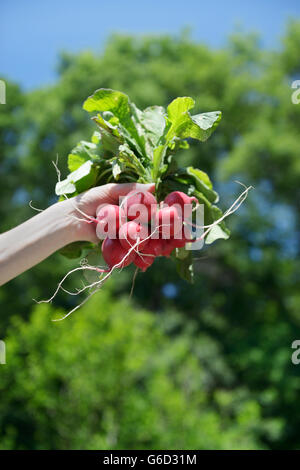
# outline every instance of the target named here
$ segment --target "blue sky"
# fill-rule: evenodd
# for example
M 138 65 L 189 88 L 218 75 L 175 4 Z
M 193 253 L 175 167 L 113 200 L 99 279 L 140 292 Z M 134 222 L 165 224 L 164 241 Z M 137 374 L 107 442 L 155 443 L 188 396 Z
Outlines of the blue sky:
M 253 0 L 249 1 L 225 0 L 204 1 L 194 0 L 181 1 L 177 0 L 153 0 L 149 1 L 125 0 L 104 1 L 98 0 L 1 0 L 0 37 L 0 78 L 8 78 L 18 82 L 26 89 L 30 89 L 53 82 L 55 78 L 55 68 L 60 50 L 78 51 L 89 48 L 99 52 L 104 47 L 106 38 L 113 32 L 140 34 L 151 33 L 168 33 L 175 34 L 185 26 L 191 26 L 193 38 L 218 48 L 226 43 L 226 39 L 235 29 L 260 32 L 263 47 L 278 47 L 280 37 L 283 33 L 287 18 L 300 18 L 300 0 Z

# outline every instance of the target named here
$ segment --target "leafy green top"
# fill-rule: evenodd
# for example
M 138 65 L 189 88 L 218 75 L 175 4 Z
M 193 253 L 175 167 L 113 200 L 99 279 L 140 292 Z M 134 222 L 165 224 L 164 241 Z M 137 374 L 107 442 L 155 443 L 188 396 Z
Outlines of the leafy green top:
M 205 142 L 222 119 L 220 111 L 191 115 L 190 110 L 196 105 L 191 97 L 178 97 L 170 103 L 166 110 L 160 106 L 151 106 L 142 111 L 135 106 L 124 93 L 109 89 L 99 89 L 83 103 L 83 109 L 96 114 L 92 117 L 98 128 L 94 133 L 90 141 L 81 141 L 68 156 L 68 166 L 70 173 L 65 180 L 57 183 L 56 192 L 57 196 L 67 195 L 72 197 L 94 186 L 114 182 L 124 182 L 135 181 L 143 183 L 155 182 L 156 186 L 156 197 L 161 201 L 170 191 L 179 190 L 196 197 L 205 207 L 204 216 L 206 225 L 218 220 L 223 213 L 214 205 L 218 200 L 218 195 L 213 189 L 210 179 L 206 173 L 193 167 L 179 168 L 173 158 L 178 149 L 190 147 L 185 139 L 192 138 Z M 175 257 L 179 272 L 185 279 L 192 280 L 192 251 L 177 250 Z M 206 243 L 211 243 L 218 238 L 228 238 L 229 232 L 222 221 L 206 236 Z M 71 256 L 79 253 L 77 244 L 73 251 L 69 246 L 64 252 L 67 256 Z

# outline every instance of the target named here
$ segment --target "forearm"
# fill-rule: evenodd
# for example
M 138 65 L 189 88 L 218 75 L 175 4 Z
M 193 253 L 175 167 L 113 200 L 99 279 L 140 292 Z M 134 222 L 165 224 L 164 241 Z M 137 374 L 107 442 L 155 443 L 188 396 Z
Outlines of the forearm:
M 72 222 L 72 209 L 68 201 L 57 203 L 13 229 L 1 235 L 0 236 L 0 286 L 43 260 L 51 254 L 66 245 L 77 240 L 76 232 Z
M 19 226 L 5 233 L 0 236 L 0 286 L 8 281 L 45 259 L 54 252 L 66 245 L 76 241 L 86 241 L 99 244 L 95 229 L 95 225 L 91 222 L 96 215 L 96 209 L 101 204 L 119 204 L 119 196 L 124 196 L 133 190 L 148 191 L 154 191 L 154 184 L 124 183 L 126 184 L 109 184 L 91 189 L 73 198 L 55 204 Z

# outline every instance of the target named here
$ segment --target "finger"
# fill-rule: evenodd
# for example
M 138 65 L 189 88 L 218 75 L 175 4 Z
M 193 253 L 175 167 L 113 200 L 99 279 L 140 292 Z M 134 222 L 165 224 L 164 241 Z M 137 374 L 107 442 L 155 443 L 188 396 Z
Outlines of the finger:
M 119 197 L 127 195 L 130 192 L 134 190 L 139 191 L 145 191 L 154 192 L 155 188 L 155 184 L 153 183 L 148 184 L 134 183 L 125 183 L 123 184 L 109 184 L 108 193 L 109 197 L 113 199 L 115 202 L 119 201 Z

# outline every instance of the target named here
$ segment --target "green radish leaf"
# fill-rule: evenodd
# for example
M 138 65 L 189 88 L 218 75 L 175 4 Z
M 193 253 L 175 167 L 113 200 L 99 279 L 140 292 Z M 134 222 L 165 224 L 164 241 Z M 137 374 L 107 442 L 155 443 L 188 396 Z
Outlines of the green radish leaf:
M 68 178 L 75 182 L 79 181 L 81 179 L 85 176 L 89 174 L 93 165 L 93 163 L 90 159 L 89 161 L 87 161 L 76 170 L 69 175 Z
M 212 218 L 214 222 L 220 219 L 223 215 L 223 214 L 222 210 L 218 207 L 212 204 L 210 214 L 211 212 L 211 218 Z M 218 222 L 218 227 L 224 232 L 224 236 L 222 238 L 226 239 L 229 238 L 231 232 L 230 231 L 226 226 L 226 224 L 224 220 L 219 223 Z
M 220 122 L 222 115 L 221 111 L 215 111 L 213 112 L 209 112 L 191 116 L 192 121 L 194 124 L 187 132 L 186 137 L 190 137 L 199 140 L 203 142 L 207 140 Z
M 97 178 L 98 173 L 95 167 L 91 167 L 91 169 L 89 173 L 85 176 L 75 182 L 76 190 L 79 194 L 89 189 L 94 186 L 95 186 Z
M 191 167 L 185 168 L 180 168 L 173 173 L 173 175 L 169 175 L 168 177 L 178 182 L 186 184 L 190 189 L 193 188 L 193 192 L 195 190 L 202 193 L 205 198 L 211 203 L 217 202 L 219 198 L 218 193 L 212 189 L 212 184 L 207 174 L 200 170 Z
M 172 101 L 167 109 L 169 121 L 172 123 L 166 137 L 168 141 L 172 140 L 174 137 L 185 138 L 189 138 L 189 137 L 203 141 L 207 140 L 221 119 L 221 112 L 218 111 L 190 116 L 189 110 L 193 108 L 195 104 L 194 100 L 189 97 L 179 97 Z
M 94 131 L 94 132 L 91 139 L 92 143 L 96 144 L 100 143 L 101 139 L 101 135 L 100 132 L 96 131 Z
M 101 160 L 103 152 L 103 148 L 95 143 L 86 141 L 80 141 L 68 156 L 68 167 L 71 172 L 76 170 L 84 163 L 89 160 L 96 162 Z
M 72 153 L 68 155 L 68 167 L 71 172 L 75 171 L 76 170 L 84 163 L 89 160 L 89 159 L 88 155 L 85 155 L 73 154 Z
M 171 141 L 173 137 L 182 137 L 181 133 L 183 127 L 185 127 L 187 122 L 189 122 L 190 114 L 189 116 L 188 111 L 194 107 L 195 102 L 192 98 L 188 97 L 178 97 L 170 103 L 167 108 L 167 112 L 169 120 L 171 124 L 166 137 L 167 141 Z
M 221 225 L 215 225 L 210 231 L 206 237 L 205 242 L 207 244 L 211 244 L 216 240 L 221 238 L 222 239 L 227 239 L 229 238 L 229 234 L 222 229 L 223 228 L 219 226 Z
M 118 138 L 120 138 L 120 133 L 118 130 L 117 125 L 119 122 L 119 121 L 116 117 L 116 125 L 113 125 L 111 121 L 112 121 L 112 119 L 108 120 L 105 120 L 104 117 L 101 116 L 101 114 L 96 114 L 98 115 L 92 118 L 99 126 L 102 130 L 104 129 L 110 133 L 111 134 Z M 103 113 L 103 115 L 107 115 L 109 113 Z
M 83 107 L 86 111 L 91 112 L 97 111 L 98 112 L 103 112 L 108 111 L 118 118 L 121 123 L 126 121 L 130 113 L 129 99 L 127 95 L 121 92 L 110 89 L 101 88 L 97 90 L 84 102 Z
M 222 114 L 221 111 L 212 111 L 214 112 L 199 113 L 201 114 L 193 115 L 191 117 L 193 122 L 200 128 L 204 131 L 209 131 L 218 124 L 221 119 Z
M 146 146 L 146 150 L 152 154 L 154 148 L 158 146 L 161 139 L 163 135 L 166 126 L 165 113 L 165 109 L 160 106 L 154 106 L 146 108 L 141 114 L 140 120 L 143 131 L 145 136 Z
M 175 136 L 171 142 L 169 142 L 168 147 L 171 153 L 176 153 L 177 150 L 182 149 L 188 149 L 190 148 L 189 143 L 185 140 L 176 137 Z
M 64 180 L 57 183 L 55 187 L 55 191 L 56 195 L 60 196 L 66 194 L 71 194 L 75 192 L 76 192 L 76 187 L 74 183 L 72 182 L 68 179 L 68 178 Z
M 83 164 L 76 170 L 69 174 L 66 179 L 56 184 L 55 191 L 57 195 L 70 194 L 74 193 L 76 191 L 81 192 L 91 187 L 93 183 L 96 179 L 96 172 L 93 167 L 93 163 L 90 159 Z
M 115 180 L 118 180 L 119 175 L 122 173 L 123 169 L 123 165 L 122 165 L 116 160 L 115 159 L 112 163 L 112 173 L 114 177 Z
M 118 150 L 119 145 L 124 142 L 124 140 L 117 130 L 106 121 L 104 120 L 100 114 L 96 115 L 98 116 L 92 118 L 96 123 L 99 127 L 99 134 L 101 137 L 101 142 L 104 150 L 103 155 L 105 159 L 105 150 L 111 154 L 115 154 Z M 94 139 L 98 137 L 94 136 Z
M 209 177 L 205 172 L 201 170 L 190 166 L 191 167 L 187 167 L 187 173 L 193 175 L 204 184 L 205 184 L 207 188 L 212 189 L 213 189 L 213 186 L 211 181 Z
M 189 255 L 189 251 L 187 250 L 183 247 L 184 248 L 176 248 L 176 258 L 182 260 L 188 257 Z
M 195 102 L 193 98 L 189 97 L 179 97 L 175 99 L 168 105 L 167 110 L 168 116 L 172 123 L 174 125 L 178 127 L 179 126 L 182 119 L 190 109 L 191 109 L 195 106 Z
M 149 181 L 147 170 L 145 168 L 138 157 L 135 154 L 129 147 L 126 143 L 123 145 L 119 146 L 119 158 L 120 158 L 126 162 L 129 167 L 134 169 L 140 177 L 146 177 L 146 180 Z
M 201 192 L 206 196 L 209 201 L 213 203 L 218 202 L 219 198 L 219 196 L 217 192 L 216 192 L 212 189 L 213 187 L 211 182 L 207 174 L 204 172 L 198 169 L 192 167 L 188 167 L 187 166 L 186 171 L 188 175 L 192 176 L 196 189 Z
M 158 187 L 158 192 L 159 200 L 163 200 L 170 192 L 175 191 L 181 191 L 191 196 L 195 195 L 197 197 L 194 193 L 195 189 L 195 186 L 187 182 L 186 178 L 182 181 L 177 176 L 175 179 L 174 174 L 170 175 L 169 175 L 165 178 L 161 182 Z
M 125 138 L 127 142 L 133 146 L 138 152 L 142 156 L 146 157 L 146 153 L 144 143 L 144 138 L 140 136 L 137 127 L 137 123 L 139 123 L 141 111 L 136 108 L 134 104 L 131 104 L 127 95 L 121 92 L 110 89 L 105 89 L 103 88 L 98 90 L 84 102 L 83 109 L 90 112 L 96 111 L 99 112 L 110 112 L 117 120 L 118 124 L 115 126 L 120 134 Z M 105 121 L 107 126 L 108 121 Z
M 221 218 L 223 214 L 221 210 L 216 206 L 211 204 L 208 200 L 203 194 L 196 190 L 195 189 L 193 195 L 196 196 L 200 203 L 204 203 L 204 219 L 205 225 L 210 225 L 217 221 Z M 218 238 L 222 238 L 227 239 L 230 235 L 230 230 L 226 226 L 225 222 L 224 220 L 217 224 L 220 230 L 214 232 L 219 235 L 221 229 L 223 233 L 223 237 L 219 236 Z M 211 244 L 217 238 L 213 239 L 213 235 L 209 238 Z M 205 241 L 206 244 L 206 238 Z
M 73 259 L 81 257 L 82 253 L 84 249 L 92 249 L 95 245 L 89 242 L 80 241 L 78 242 L 74 242 L 66 246 L 59 250 L 59 253 L 63 255 L 65 257 L 69 259 Z
M 193 283 L 194 278 L 193 261 L 192 255 L 191 251 L 187 251 L 185 250 L 188 254 L 185 258 L 181 259 L 176 258 L 175 263 L 176 261 L 176 267 L 177 271 L 181 278 L 191 283 Z
M 160 171 L 163 166 L 165 154 L 166 154 L 167 147 L 165 145 L 161 145 L 157 147 L 156 147 L 153 152 L 153 162 L 152 175 L 153 181 L 157 181 L 160 175 Z

